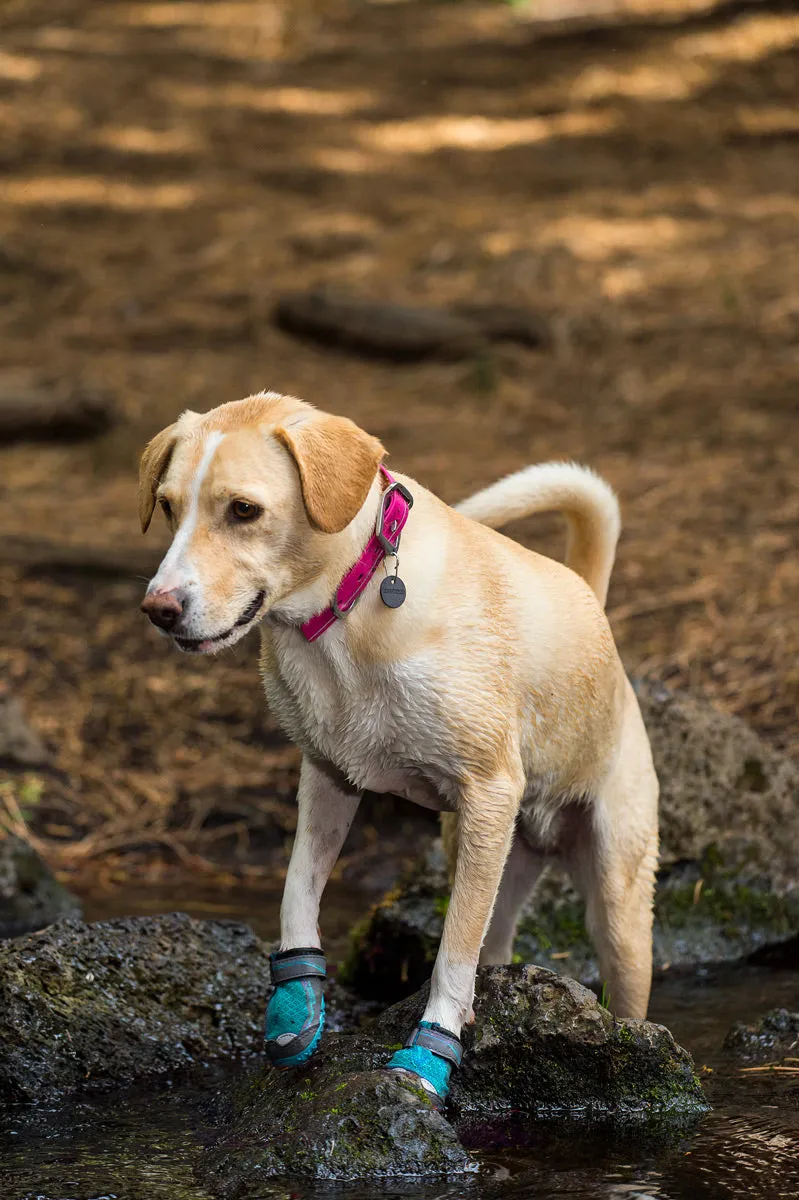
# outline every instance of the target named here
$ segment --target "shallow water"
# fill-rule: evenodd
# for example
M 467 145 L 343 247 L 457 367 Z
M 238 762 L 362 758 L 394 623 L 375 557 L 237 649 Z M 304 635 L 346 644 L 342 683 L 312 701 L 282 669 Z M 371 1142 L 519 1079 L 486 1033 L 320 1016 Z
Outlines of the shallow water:
M 402 1197 L 406 1200 L 525 1200 L 529 1197 L 572 1197 L 576 1200 L 689 1200 L 693 1198 L 775 1200 L 799 1197 L 799 1076 L 750 1074 L 720 1052 L 724 1035 L 737 1020 L 753 1020 L 772 1007 L 799 1008 L 799 981 L 794 973 L 727 968 L 688 977 L 666 976 L 656 982 L 649 1016 L 669 1026 L 677 1039 L 692 1051 L 714 1108 L 689 1134 L 654 1146 L 650 1135 L 631 1133 L 624 1138 L 577 1125 L 516 1125 L 505 1130 L 508 1149 L 481 1154 L 482 1171 L 474 1179 L 432 1184 L 372 1182 L 337 1188 L 254 1180 L 247 1200 L 346 1196 L 352 1200 Z M 155 1094 L 132 1090 L 124 1096 L 69 1103 L 64 1109 L 17 1110 L 0 1121 L 0 1200 L 213 1200 L 195 1178 L 191 1163 L 214 1132 L 201 1106 L 230 1068 L 207 1070 Z M 279 892 L 235 890 L 228 901 L 218 893 L 186 895 L 149 890 L 87 901 L 88 919 L 182 909 L 198 916 L 246 920 L 267 940 L 276 934 Z M 365 908 L 362 894 L 346 887 L 332 888 L 327 897 L 325 931 L 332 959 L 341 954 L 351 922 Z

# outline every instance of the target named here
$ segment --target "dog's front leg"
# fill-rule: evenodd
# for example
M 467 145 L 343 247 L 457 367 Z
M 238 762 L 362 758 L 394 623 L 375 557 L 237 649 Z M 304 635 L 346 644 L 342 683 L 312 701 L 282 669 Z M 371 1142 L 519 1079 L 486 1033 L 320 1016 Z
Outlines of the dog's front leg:
M 412 1071 L 439 1103 L 446 1097 L 452 1067 L 459 1064 L 461 1056 L 459 1034 L 472 1009 L 475 975 L 481 947 L 491 915 L 510 846 L 523 788 L 520 779 L 507 775 L 470 787 L 462 794 L 458 822 L 458 850 L 451 897 L 432 977 L 430 996 L 422 1018 L 403 1049 L 393 1056 L 388 1067 Z
M 269 957 L 274 989 L 267 1008 L 266 1027 L 266 1047 L 268 1056 L 277 1066 L 290 1067 L 306 1061 L 317 1047 L 324 1024 L 324 983 L 326 965 L 320 942 L 318 919 L 321 897 L 355 815 L 360 799 L 360 792 L 348 789 L 344 781 L 336 782 L 305 756 L 302 763 L 298 793 L 298 823 L 282 901 L 280 950 Z

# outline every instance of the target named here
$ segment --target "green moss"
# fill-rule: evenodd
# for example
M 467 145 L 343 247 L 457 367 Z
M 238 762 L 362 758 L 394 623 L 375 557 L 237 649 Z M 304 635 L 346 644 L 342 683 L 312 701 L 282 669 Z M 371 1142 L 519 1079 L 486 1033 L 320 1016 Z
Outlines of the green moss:
M 799 900 L 793 896 L 780 896 L 749 884 L 737 882 L 717 869 L 697 881 L 665 886 L 658 891 L 655 904 L 655 920 L 668 931 L 683 931 L 699 926 L 714 926 L 726 937 L 733 939 L 750 930 L 758 930 L 773 938 L 789 937 L 799 922 Z

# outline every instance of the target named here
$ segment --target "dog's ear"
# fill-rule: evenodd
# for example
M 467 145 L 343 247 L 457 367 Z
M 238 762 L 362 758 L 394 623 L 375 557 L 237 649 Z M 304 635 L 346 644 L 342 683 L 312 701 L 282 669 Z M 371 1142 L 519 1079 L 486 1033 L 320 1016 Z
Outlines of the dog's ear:
M 322 532 L 339 533 L 351 522 L 364 504 L 385 452 L 379 440 L 368 434 L 347 418 L 315 413 L 297 424 L 274 429 L 275 436 L 290 452 L 298 468 L 304 502 L 310 522 Z
M 150 524 L 155 505 L 157 487 L 166 470 L 177 441 L 176 427 L 174 423 L 158 433 L 147 445 L 140 459 L 138 499 L 139 511 L 142 532 L 146 532 Z

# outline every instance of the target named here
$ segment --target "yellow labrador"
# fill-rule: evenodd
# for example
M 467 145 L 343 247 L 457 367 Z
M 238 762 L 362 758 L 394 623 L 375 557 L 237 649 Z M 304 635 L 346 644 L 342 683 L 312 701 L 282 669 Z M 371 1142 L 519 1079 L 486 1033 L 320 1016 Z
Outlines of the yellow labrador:
M 422 1052 L 457 1061 L 451 1046 L 430 1044 L 447 1030 L 454 1044 L 471 1011 L 476 966 L 510 961 L 518 913 L 548 860 L 563 863 L 586 900 L 588 919 L 613 1009 L 620 1016 L 645 1016 L 650 988 L 652 899 L 658 849 L 657 782 L 637 701 L 622 668 L 603 609 L 619 531 L 619 508 L 611 489 L 593 473 L 570 463 L 527 467 L 452 509 L 415 481 L 384 472 L 382 444 L 345 418 L 328 415 L 295 398 L 267 392 L 199 414 L 187 412 L 148 444 L 141 461 L 140 514 L 144 531 L 159 504 L 174 535 L 170 548 L 148 588 L 142 609 L 186 653 L 216 653 L 260 625 L 262 674 L 268 702 L 285 731 L 302 748 L 298 826 L 281 909 L 281 946 L 288 953 L 274 965 L 276 982 L 297 978 L 296 948 L 303 950 L 306 975 L 324 973 L 317 923 L 321 895 L 365 790 L 390 792 L 451 815 L 447 831 L 457 848 L 452 892 L 423 1021 L 407 1066 L 417 1071 Z M 530 551 L 491 529 L 533 512 L 562 510 L 570 529 L 566 566 Z M 307 1028 L 296 1062 L 314 1050 Z M 273 1058 L 280 1059 L 281 1036 L 275 1035 Z

